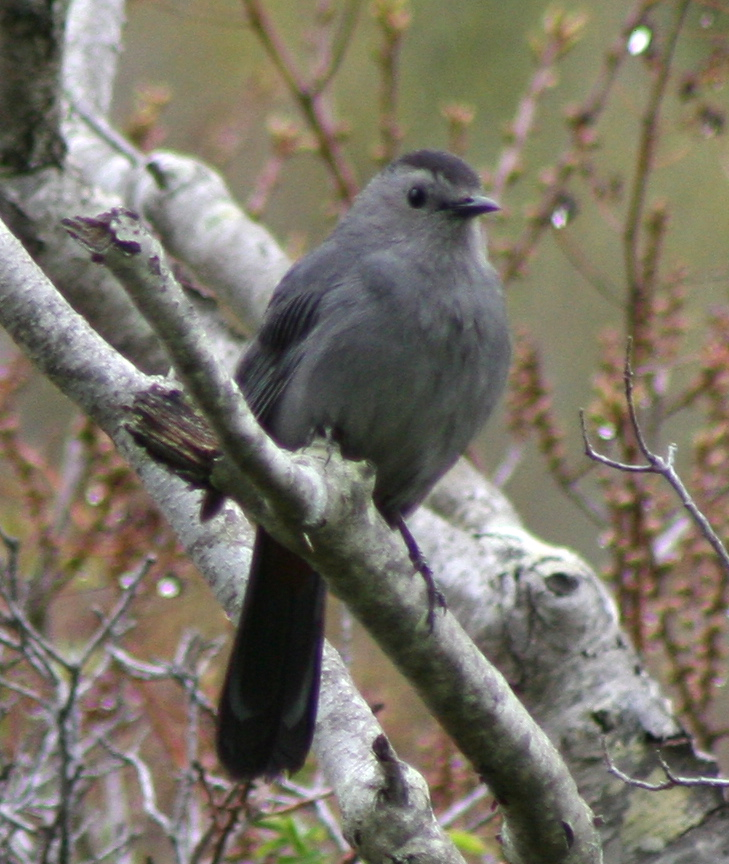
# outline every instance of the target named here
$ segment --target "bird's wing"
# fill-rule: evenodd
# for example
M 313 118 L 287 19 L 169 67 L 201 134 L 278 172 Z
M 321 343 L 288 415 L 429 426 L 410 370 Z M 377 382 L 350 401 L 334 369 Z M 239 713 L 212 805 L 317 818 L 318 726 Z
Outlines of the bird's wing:
M 322 299 L 328 291 L 314 290 L 306 277 L 307 273 L 297 272 L 295 267 L 284 279 L 277 290 L 267 311 L 262 327 L 250 349 L 244 356 L 238 369 L 236 377 L 252 410 L 266 429 L 273 409 L 301 359 L 301 346 L 318 322 Z

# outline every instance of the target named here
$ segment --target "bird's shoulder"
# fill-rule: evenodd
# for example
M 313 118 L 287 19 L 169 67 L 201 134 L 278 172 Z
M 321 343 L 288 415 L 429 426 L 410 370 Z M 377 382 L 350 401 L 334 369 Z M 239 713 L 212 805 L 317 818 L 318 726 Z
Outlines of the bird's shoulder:
M 358 315 L 377 296 L 393 296 L 393 286 L 403 283 L 404 262 L 389 250 L 344 246 L 330 240 L 304 257 L 289 270 L 276 288 L 257 338 L 258 345 L 274 354 L 288 351 L 303 341 L 321 321 L 331 315 L 346 317 L 348 313 Z
M 326 262 L 326 257 L 320 254 L 321 247 L 294 264 L 281 280 L 273 295 L 257 338 L 258 343 L 270 351 L 279 352 L 285 351 L 308 335 L 319 319 L 322 299 L 333 285 L 332 274 L 323 270 L 321 264 Z
M 326 242 L 294 264 L 284 276 L 273 294 L 260 329 L 238 366 L 236 377 L 255 413 L 264 422 L 300 362 L 307 339 L 335 304 L 329 303 L 327 297 L 339 287 L 343 280 L 342 266 L 338 266 L 341 260 L 330 242 Z

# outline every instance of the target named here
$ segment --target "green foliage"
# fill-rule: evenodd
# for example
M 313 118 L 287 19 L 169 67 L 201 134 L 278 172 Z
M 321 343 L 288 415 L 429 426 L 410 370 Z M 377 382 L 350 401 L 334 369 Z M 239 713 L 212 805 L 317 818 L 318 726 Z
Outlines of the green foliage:
M 446 832 L 458 850 L 465 855 L 484 855 L 487 850 L 487 846 L 477 834 L 463 830 L 453 829 Z
M 331 855 L 325 853 L 322 844 L 326 836 L 324 829 L 321 825 L 307 825 L 291 814 L 257 820 L 256 826 L 272 833 L 270 838 L 260 843 L 255 852 L 255 860 L 265 860 L 272 857 L 281 864 L 320 864 L 331 859 Z

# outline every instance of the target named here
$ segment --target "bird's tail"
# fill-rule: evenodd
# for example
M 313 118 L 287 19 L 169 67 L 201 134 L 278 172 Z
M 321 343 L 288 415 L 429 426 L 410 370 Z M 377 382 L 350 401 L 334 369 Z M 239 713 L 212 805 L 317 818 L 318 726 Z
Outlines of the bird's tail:
M 259 528 L 256 537 L 248 586 L 220 700 L 218 720 L 217 747 L 220 761 L 235 778 L 248 780 L 261 776 L 270 778 L 284 771 L 294 772 L 303 765 L 311 743 L 317 707 L 323 640 L 325 587 L 322 579 L 306 562 L 285 548 Z

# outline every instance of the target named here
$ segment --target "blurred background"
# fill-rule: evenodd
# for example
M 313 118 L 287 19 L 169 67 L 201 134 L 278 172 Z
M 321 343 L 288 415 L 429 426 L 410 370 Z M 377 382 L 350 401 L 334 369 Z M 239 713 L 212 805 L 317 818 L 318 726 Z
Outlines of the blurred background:
M 246 24 L 242 6 L 237 0 L 136 0 L 129 5 L 129 20 L 116 91 L 116 120 L 122 128 L 155 98 L 162 102 L 153 145 L 197 154 L 221 169 L 238 199 L 248 201 L 271 152 L 270 129 L 285 124 L 301 132 L 303 123 L 279 76 Z M 625 281 L 620 215 L 637 156 L 639 120 L 651 87 L 643 50 L 626 61 L 599 127 L 599 163 L 605 183 L 614 183 L 619 203 L 611 221 L 589 195 L 574 196 L 568 227 L 548 231 L 526 271 L 506 284 L 512 322 L 527 327 L 538 341 L 573 464 L 583 459 L 577 410 L 590 404 L 600 336 L 608 323 L 623 328 Z M 423 0 L 408 5 L 412 18 L 403 42 L 398 80 L 401 150 L 449 146 L 448 124 L 442 114 L 450 105 L 466 106 L 473 111 L 466 157 L 488 179 L 509 140 L 509 129 L 535 69 L 531 42 L 544 38 L 544 19 L 552 7 L 540 0 L 528 0 L 507 6 L 495 0 L 461 0 L 450 4 Z M 705 309 L 725 299 L 729 273 L 727 183 L 729 152 L 723 128 L 697 127 L 688 107 L 673 97 L 664 108 L 657 168 L 651 179 L 650 198 L 670 201 L 671 214 L 664 255 L 666 266 L 686 269 L 693 345 L 701 344 Z M 629 3 L 582 2 L 575 7 L 584 19 L 579 41 L 551 72 L 553 84 L 544 95 L 520 165 L 525 175 L 502 196 L 503 215 L 488 225 L 495 265 L 500 266 L 499 248 L 515 236 L 541 195 L 540 174 L 552 166 L 568 144 L 565 110 L 584 101 L 597 82 L 607 50 L 619 39 Z M 363 183 L 377 170 L 380 77 L 377 55 L 383 40 L 368 4 L 363 4 L 355 32 L 333 86 L 334 111 L 346 128 L 345 149 Z M 261 218 L 293 256 L 317 244 L 331 229 L 335 218 L 327 172 L 316 154 L 303 152 L 288 160 Z M 573 546 L 598 566 L 601 560 L 599 531 L 551 483 L 540 460 L 527 446 L 506 486 L 529 528 L 549 541 Z M 332 4 L 267 2 L 278 30 L 304 70 L 317 50 L 310 32 L 317 8 Z M 714 40 L 726 37 L 729 16 L 722 4 L 694 4 L 679 47 L 684 65 L 698 64 Z M 482 439 L 486 462 L 494 471 L 509 454 L 503 429 L 495 419 Z M 599 288 L 573 265 L 576 257 L 588 268 Z M 724 110 L 727 93 L 717 89 L 716 97 Z
M 495 0 L 422 1 L 415 3 L 363 3 L 326 98 L 348 161 L 359 184 L 368 180 L 391 145 L 402 151 L 425 146 L 458 149 L 480 171 L 504 208 L 487 226 L 493 263 L 504 275 L 510 313 L 517 337 L 538 357 L 540 391 L 532 401 L 533 414 L 503 409 L 479 440 L 475 456 L 505 488 L 529 529 L 549 542 L 574 547 L 610 579 L 631 583 L 616 557 L 616 523 L 601 499 L 612 494 L 584 457 L 578 411 L 591 406 L 595 440 L 619 457 L 619 425 L 605 409 L 604 375 L 612 375 L 612 392 L 621 393 L 619 357 L 647 311 L 631 305 L 624 236 L 643 180 L 640 256 L 651 251 L 650 214 L 662 225 L 655 247 L 659 275 L 653 298 L 681 296 L 675 321 L 664 318 L 662 333 L 680 331 L 680 348 L 656 335 L 638 362 L 656 361 L 644 409 L 661 419 L 651 425 L 651 443 L 660 452 L 675 442 L 678 466 L 692 479 L 691 449 L 705 417 L 690 399 L 682 411 L 665 408 L 673 397 L 679 403 L 701 369 L 709 316 L 725 307 L 729 262 L 728 151 L 726 132 L 729 8 L 723 2 L 645 4 L 582 2 L 565 11 L 539 0 L 506 5 Z M 252 206 L 293 257 L 317 244 L 330 230 L 340 209 L 330 172 L 311 146 L 311 135 L 279 72 L 236 0 L 134 0 L 116 90 L 115 121 L 147 146 L 193 152 L 221 169 L 238 199 Z M 264 6 L 293 63 L 306 77 L 321 59 L 323 33 L 342 25 L 347 5 L 312 1 L 299 3 L 269 2 Z M 521 424 L 545 425 L 538 403 L 548 402 L 547 426 L 558 432 L 557 452 L 540 435 L 510 434 Z M 674 498 L 650 542 L 671 544 L 671 530 L 684 530 Z M 383 100 L 389 91 L 396 121 L 395 143 L 382 134 Z M 578 494 L 559 481 L 555 452 L 571 479 L 588 471 Z M 289 148 L 276 170 L 276 183 L 263 182 L 277 147 Z M 621 597 L 624 615 L 656 618 L 655 610 L 633 608 Z M 634 621 L 631 630 L 643 649 L 652 636 Z M 711 674 L 714 696 L 725 691 L 726 675 Z M 641 173 L 647 146 L 651 149 L 649 171 Z M 725 627 L 717 651 L 726 654 Z M 381 696 L 378 674 L 370 686 Z
M 650 445 L 662 455 L 675 442 L 677 466 L 722 538 L 729 534 L 729 306 L 727 83 L 729 76 L 729 3 L 718 1 L 637 3 L 584 0 L 563 10 L 541 0 L 505 3 L 492 0 L 336 2 L 268 0 L 131 0 L 112 118 L 140 149 L 168 148 L 197 156 L 222 171 L 234 195 L 272 231 L 293 258 L 325 238 L 355 185 L 364 183 L 391 153 L 423 147 L 454 148 L 478 170 L 504 209 L 486 221 L 491 259 L 503 276 L 517 346 L 511 393 L 474 448 L 474 459 L 505 488 L 528 529 L 548 542 L 574 548 L 612 583 L 629 633 L 671 694 L 701 745 L 715 749 L 729 767 L 727 682 L 729 580 L 665 483 L 594 469 L 584 454 L 578 411 L 584 407 L 595 444 L 623 462 L 639 458 L 626 416 L 621 370 L 628 337 L 633 337 L 637 404 Z M 230 631 L 203 581 L 192 572 L 103 443 L 77 422 L 51 386 L 35 379 L 21 388 L 22 440 L 29 448 L 14 466 L 30 510 L 45 493 L 36 471 L 53 487 L 55 464 L 73 447 L 88 447 L 96 460 L 78 522 L 86 530 L 133 521 L 112 545 L 79 551 L 72 567 L 81 575 L 58 596 L 52 627 L 73 641 L 95 626 L 92 611 L 79 611 L 78 591 L 96 600 L 109 595 L 108 572 L 125 572 L 140 553 L 137 531 L 145 530 L 161 559 L 136 608 L 135 647 L 155 656 L 171 653 L 187 625 L 210 637 Z M 355 627 L 354 674 L 370 701 L 386 705 L 382 720 L 404 758 L 441 745 L 417 700 L 402 696 L 408 687 Z M 309 81 L 333 47 L 341 53 L 321 103 L 351 185 L 345 191 L 314 146 L 313 134 L 280 71 L 282 58 Z M 25 514 L 9 476 L 0 480 L 0 513 L 4 530 L 24 537 Z M 148 688 L 140 701 L 157 702 L 160 740 L 170 749 L 178 742 L 167 697 Z M 278 68 L 246 14 L 262 5 L 282 49 Z M 350 622 L 342 611 L 329 615 L 329 632 L 336 643 L 350 638 Z M 220 672 L 216 666 L 205 681 L 213 695 Z

